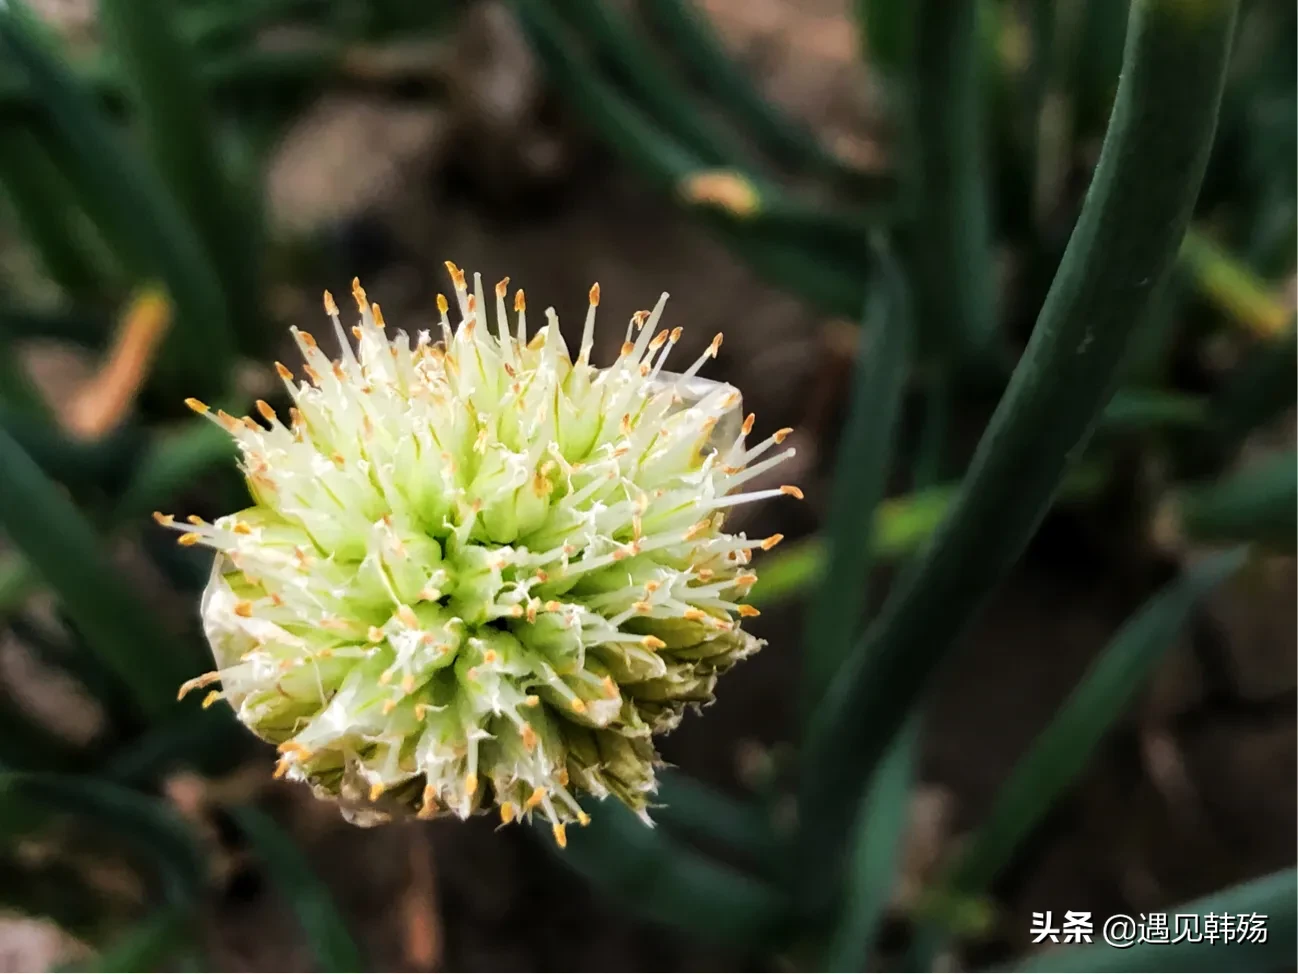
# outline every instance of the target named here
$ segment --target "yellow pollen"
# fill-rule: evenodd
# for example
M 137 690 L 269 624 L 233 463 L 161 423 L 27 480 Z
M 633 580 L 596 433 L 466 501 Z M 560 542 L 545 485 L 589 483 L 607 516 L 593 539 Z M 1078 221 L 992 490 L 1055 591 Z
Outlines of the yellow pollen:
M 780 444 L 793 432 L 793 428 L 782 428 L 774 433 L 772 437 L 775 444 Z
M 688 620 L 699 622 L 703 621 L 707 618 L 707 614 L 701 610 L 696 608 L 692 608 L 687 610 L 683 613 L 683 617 Z
M 563 823 L 555 823 L 552 827 L 553 838 L 560 849 L 566 848 L 567 842 L 566 829 Z
M 376 802 L 382 795 L 386 789 L 382 783 L 375 783 L 371 785 L 369 793 L 369 802 Z
M 537 742 L 537 735 L 529 723 L 525 722 L 521 725 L 520 734 L 525 749 L 530 752 L 535 749 Z
M 598 281 L 591 286 L 589 293 L 589 304 L 592 306 L 598 306 L 600 302 L 600 286 Z
M 588 708 L 585 703 L 580 697 L 574 697 L 571 703 L 571 709 L 578 714 L 584 714 Z
M 326 314 L 332 316 L 339 314 L 334 298 L 329 290 L 323 291 L 323 303 Z
M 770 550 L 780 543 L 783 539 L 784 535 L 776 533 L 763 540 L 760 544 L 761 550 Z
M 376 326 L 381 329 L 385 328 L 386 324 L 380 307 L 378 303 L 373 303 L 371 306 L 371 312 L 375 320 Z
M 510 824 L 513 820 L 515 816 L 515 811 L 512 802 L 506 801 L 500 804 L 499 812 L 502 824 Z
M 464 783 L 465 792 L 470 796 L 476 795 L 478 787 L 478 776 L 474 773 L 470 772 L 465 776 Z
M 618 689 L 611 676 L 606 675 L 601 682 L 606 696 L 610 699 L 616 699 L 619 694 Z
M 177 540 L 179 545 L 190 546 L 197 544 L 200 540 L 200 535 L 196 533 L 190 532 L 181 535 Z
M 152 516 L 156 523 L 162 526 L 171 526 L 174 522 L 175 519 L 173 515 L 164 514 L 158 511 L 154 511 Z
M 745 604 L 738 606 L 737 611 L 741 617 L 755 617 L 761 615 L 760 610 L 753 606 Z
M 525 808 L 529 810 L 533 809 L 543 801 L 546 796 L 546 789 L 542 786 L 536 786 L 525 802 Z
M 281 378 L 286 381 L 293 381 L 294 377 L 291 371 L 281 363 L 277 361 L 273 364 L 276 371 Z
M 521 312 L 525 311 L 525 297 L 523 289 L 519 289 L 516 293 L 514 303 L 514 310 L 517 312 Z
M 416 720 L 423 721 L 427 715 L 428 709 L 428 704 L 420 703 L 414 706 L 413 710 Z
M 382 708 L 382 713 L 386 716 L 391 714 L 397 708 L 397 701 L 390 699 L 384 701 Z
M 415 688 L 416 681 L 414 675 L 408 673 L 403 678 L 401 684 L 402 691 L 407 694 L 411 693 Z
M 495 292 L 498 298 L 504 299 L 507 293 L 507 290 L 510 279 L 507 275 L 495 285 Z
M 236 603 L 234 607 L 235 614 L 241 617 L 247 618 L 252 616 L 253 608 L 251 601 L 244 600 Z
M 462 270 L 455 264 L 449 260 L 445 262 L 445 266 L 457 290 L 465 288 L 466 284 L 465 276 Z
M 223 695 L 221 691 L 217 690 L 213 690 L 206 695 L 201 703 L 202 710 L 210 708 L 213 703 L 222 698 Z
M 438 293 L 436 299 L 436 306 L 440 314 L 445 315 L 449 309 L 449 302 L 444 294 Z
M 655 650 L 660 650 L 666 647 L 666 643 L 658 637 L 650 635 L 641 638 L 641 643 L 646 649 Z
M 190 397 L 183 400 L 186 406 L 198 414 L 204 414 L 210 412 L 210 407 L 198 399 Z
M 800 500 L 804 499 L 804 495 L 801 489 L 792 485 L 782 485 L 779 489 L 784 494 Z
M 746 435 L 750 434 L 753 428 L 755 421 L 755 413 L 749 413 L 743 422 L 741 429 L 743 434 Z
M 524 700 L 524 705 L 531 707 L 539 706 L 540 702 L 540 699 L 538 695 L 534 694 L 529 694 Z
M 409 628 L 414 629 L 419 628 L 419 620 L 411 608 L 407 605 L 402 604 L 397 611 L 397 616 L 402 623 Z

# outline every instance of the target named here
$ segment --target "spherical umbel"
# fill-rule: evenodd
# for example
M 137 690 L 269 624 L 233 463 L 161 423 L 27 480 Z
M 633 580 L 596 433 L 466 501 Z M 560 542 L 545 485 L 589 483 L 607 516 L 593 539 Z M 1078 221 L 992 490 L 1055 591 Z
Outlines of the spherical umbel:
M 263 424 L 189 403 L 236 438 L 254 505 L 209 524 L 192 517 L 179 541 L 217 549 L 201 617 L 218 667 L 181 690 L 221 682 L 204 703 L 224 698 L 248 728 L 280 749 L 278 770 L 369 822 L 399 813 L 468 815 L 494 805 L 504 822 L 541 813 L 563 845 L 565 823 L 587 820 L 577 797 L 612 795 L 642 815 L 656 786 L 653 735 L 674 729 L 686 709 L 710 703 L 718 675 L 761 646 L 738 625 L 757 611 L 742 602 L 757 576 L 748 568 L 754 547 L 771 548 L 781 536 L 755 541 L 722 530 L 727 507 L 799 490 L 735 491 L 794 452 L 769 454 L 789 430 L 747 448 L 753 417 L 739 421 L 740 392 L 697 377 L 721 336 L 682 374 L 663 371 L 681 330 L 656 330 L 666 298 L 632 318 L 618 360 L 602 370 L 589 363 L 599 289 L 593 286 L 580 349 L 572 361 L 553 312 L 529 340 L 523 292 L 515 293 L 513 328 L 506 311 L 506 280 L 495 287 L 495 330 L 490 329 L 479 275 L 471 294 L 459 269 L 448 263 L 462 321 L 453 332 L 442 297 L 440 335 L 386 336 L 382 313 L 354 283 L 360 320 L 349 341 L 331 296 L 324 296 L 342 356 L 331 362 L 309 334 L 294 329 L 307 382 L 276 363 L 294 404 L 286 425 L 265 402 L 256 403 Z

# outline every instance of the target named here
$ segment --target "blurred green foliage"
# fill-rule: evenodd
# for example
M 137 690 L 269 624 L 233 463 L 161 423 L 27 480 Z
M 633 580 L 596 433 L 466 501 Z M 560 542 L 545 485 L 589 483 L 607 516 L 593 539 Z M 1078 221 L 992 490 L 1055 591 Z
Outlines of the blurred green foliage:
M 518 23 L 565 105 L 654 190 L 713 233 L 759 274 L 827 314 L 860 321 L 860 344 L 822 533 L 766 558 L 756 600 L 808 596 L 802 743 L 792 767 L 773 771 L 760 792 L 734 799 L 679 773 L 664 775 L 659 830 L 603 806 L 563 858 L 633 910 L 702 937 L 836 971 L 871 966 L 896 882 L 926 691 L 974 613 L 1056 504 L 1083 507 L 1123 486 L 1123 458 L 1135 451 L 1169 471 L 1155 495 L 1134 498 L 1180 544 L 1230 549 L 1171 580 L 1118 632 L 1017 767 L 987 816 L 914 914 L 913 966 L 927 968 L 953 943 L 977 941 L 998 909 L 990 888 L 1069 789 L 1207 592 L 1261 548 L 1293 556 L 1298 462 L 1291 451 L 1241 465 L 1243 442 L 1294 404 L 1294 311 L 1278 290 L 1296 263 L 1294 5 L 1226 0 L 856 2 L 862 54 L 880 87 L 887 165 L 862 170 L 768 98 L 690 0 L 511 0 Z M 32 833 L 77 827 L 117 835 L 152 879 L 149 913 L 129 932 L 106 928 L 72 875 L 49 897 L 38 883 L 4 885 L 5 905 L 44 913 L 97 942 L 100 970 L 158 968 L 193 947 L 193 918 L 211 889 L 204 849 L 158 793 L 165 773 L 180 766 L 217 774 L 245 760 L 250 746 L 227 713 L 174 702 L 177 684 L 205 668 L 201 634 L 163 621 L 112 556 L 115 541 L 136 541 L 166 585 L 194 599 L 210 567 L 201 554 L 163 544 L 141 524 L 151 509 L 194 496 L 221 506 L 241 495 L 226 436 L 179 414 L 181 396 L 207 395 L 241 413 L 238 362 L 262 360 L 278 328 L 267 295 L 289 260 L 265 230 L 259 157 L 239 159 L 291 120 L 305 98 L 343 73 L 355 48 L 444 35 L 467 4 L 350 0 L 101 0 L 102 45 L 77 52 L 18 0 L 0 4 L 0 209 L 36 273 L 0 275 L 0 627 L 90 695 L 107 718 L 89 745 L 73 745 L 0 685 L 0 864 Z M 128 407 L 95 436 L 78 435 L 27 375 L 18 352 L 36 337 L 123 359 L 130 297 L 149 287 L 165 292 L 170 311 L 159 357 L 138 362 Z M 321 969 L 354 970 L 365 964 L 305 857 L 264 813 L 245 806 L 231 815 L 297 913 Z M 1294 956 L 1294 872 L 1290 870 L 1205 900 L 1212 908 L 1286 916 L 1246 963 L 1285 965 Z M 953 471 L 948 418 L 999 402 L 968 470 Z M 1125 970 L 1209 969 L 1226 946 L 1122 953 Z M 1097 947 L 1028 959 L 1020 969 L 1113 970 L 1114 954 Z M 873 564 L 900 561 L 903 574 L 873 619 L 863 609 Z M 911 411 L 924 421 L 915 457 L 893 448 Z M 259 43 L 272 27 L 296 29 L 303 42 L 287 51 Z M 1233 367 L 1204 369 L 1209 349 L 1224 344 L 1236 353 Z M 998 269 L 1008 253 L 1017 269 L 1010 288 Z M 53 620 L 36 611 L 34 595 L 51 597 Z

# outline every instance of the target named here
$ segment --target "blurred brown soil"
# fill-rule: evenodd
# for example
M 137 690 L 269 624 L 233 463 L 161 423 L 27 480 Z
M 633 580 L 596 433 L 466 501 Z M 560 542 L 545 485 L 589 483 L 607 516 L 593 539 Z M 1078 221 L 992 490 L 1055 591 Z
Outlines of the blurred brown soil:
M 798 471 L 781 476 L 804 487 L 806 503 L 784 498 L 750 514 L 749 533 L 783 532 L 792 539 L 812 531 L 823 506 L 839 408 L 834 324 L 762 283 L 714 240 L 637 182 L 549 96 L 501 8 L 478 5 L 437 69 L 452 82 L 442 103 L 402 102 L 370 88 L 324 95 L 287 137 L 270 180 L 277 224 L 296 233 L 327 233 L 336 265 L 327 278 L 277 296 L 278 309 L 300 324 L 316 319 L 320 287 L 343 293 L 357 272 L 389 321 L 410 330 L 429 326 L 447 258 L 493 282 L 508 273 L 536 308 L 554 304 L 568 327 L 578 327 L 590 282 L 601 282 L 604 343 L 620 342 L 619 323 L 669 290 L 668 316 L 687 330 L 679 357 L 686 362 L 720 330 L 727 340 L 710 373 L 739 385 L 762 433 L 787 424 L 800 428 Z M 999 890 L 1008 905 L 987 952 L 1026 949 L 1031 911 L 1135 912 L 1154 909 L 1295 861 L 1294 563 L 1280 559 L 1259 564 L 1226 589 L 1170 656 L 1158 678 Z M 269 807 L 300 837 L 343 909 L 374 970 L 750 970 L 761 960 L 716 950 L 644 923 L 592 891 L 522 830 L 482 820 L 355 829 L 299 788 L 266 784 L 272 756 L 224 789 L 267 792 Z M 911 853 L 917 864 L 941 854 L 986 810 L 1012 765 L 1122 620 L 1167 574 L 1145 539 L 1092 515 L 1057 514 L 979 619 L 930 700 Z M 859 65 L 846 0 L 707 0 L 705 5 L 771 92 L 835 142 L 871 147 L 869 83 Z M 752 627 L 770 645 L 723 679 L 717 704 L 663 742 L 664 757 L 687 770 L 735 792 L 753 757 L 788 744 L 794 732 L 801 608 L 773 606 Z M 253 867 L 235 857 L 206 927 L 212 970 L 309 970 L 313 963 L 286 905 Z

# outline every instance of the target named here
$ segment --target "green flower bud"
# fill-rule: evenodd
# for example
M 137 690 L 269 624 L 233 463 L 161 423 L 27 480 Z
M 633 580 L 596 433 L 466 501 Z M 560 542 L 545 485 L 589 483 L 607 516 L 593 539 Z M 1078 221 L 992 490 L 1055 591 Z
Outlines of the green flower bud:
M 505 822 L 544 815 L 562 846 L 567 822 L 586 822 L 579 796 L 614 797 L 645 817 L 659 763 L 651 736 L 674 728 L 687 708 L 710 703 L 718 675 L 762 645 L 738 627 L 754 611 L 742 601 L 756 577 L 747 566 L 755 547 L 770 548 L 780 536 L 754 542 L 722 530 L 726 508 L 796 490 L 734 491 L 793 453 L 765 456 L 787 429 L 750 448 L 737 390 L 696 375 L 720 345 L 720 335 L 683 374 L 663 371 L 681 330 L 655 331 L 665 303 L 634 316 L 618 361 L 601 370 L 589 364 L 598 291 L 593 287 L 580 350 L 573 362 L 553 316 L 529 341 L 522 292 L 517 292 L 513 328 L 505 312 L 505 281 L 496 288 L 495 332 L 490 331 L 479 276 L 471 294 L 459 269 L 449 264 L 462 321 L 453 331 L 442 298 L 440 336 L 386 336 L 381 313 L 354 284 L 360 319 L 352 347 L 331 296 L 324 301 L 338 335 L 342 358 L 329 360 L 309 334 L 293 330 L 306 362 L 304 383 L 277 364 L 294 404 L 288 425 L 259 401 L 264 424 L 190 405 L 227 429 L 238 443 L 254 506 L 207 524 L 192 518 L 180 540 L 218 551 L 200 610 L 218 669 L 181 689 L 221 682 L 206 702 L 224 698 L 245 725 L 281 751 L 277 773 L 305 782 L 363 825 L 401 814 L 466 816 L 494 807 Z

